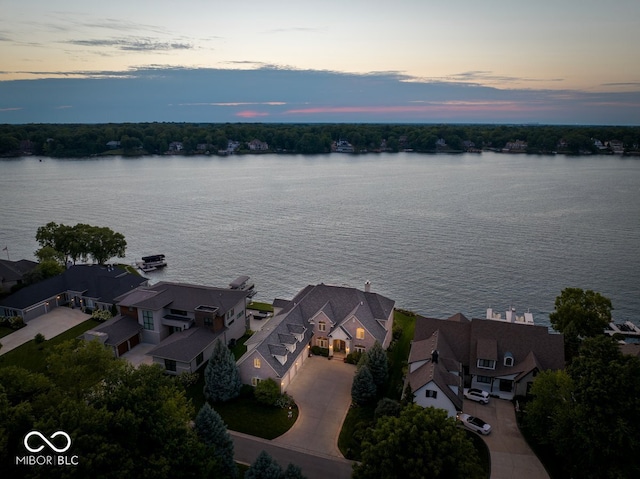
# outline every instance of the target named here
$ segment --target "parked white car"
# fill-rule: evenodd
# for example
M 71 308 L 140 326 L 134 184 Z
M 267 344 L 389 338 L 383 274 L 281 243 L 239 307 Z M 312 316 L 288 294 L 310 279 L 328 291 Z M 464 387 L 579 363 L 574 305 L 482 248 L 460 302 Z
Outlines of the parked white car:
M 479 418 L 462 413 L 458 413 L 457 418 L 466 427 L 471 430 L 483 435 L 488 435 L 491 431 L 491 426 Z
M 464 397 L 470 400 L 474 401 L 479 402 L 485 405 L 489 403 L 489 393 L 486 392 L 479 389 L 474 388 L 470 388 L 464 392 Z

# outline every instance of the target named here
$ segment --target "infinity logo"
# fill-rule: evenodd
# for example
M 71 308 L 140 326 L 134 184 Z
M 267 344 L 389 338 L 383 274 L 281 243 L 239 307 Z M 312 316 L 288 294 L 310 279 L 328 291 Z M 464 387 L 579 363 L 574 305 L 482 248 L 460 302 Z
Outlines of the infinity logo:
M 27 450 L 33 453 L 37 453 L 43 450 L 45 446 L 41 445 L 36 448 L 31 448 L 28 442 L 32 436 L 37 436 L 41 438 L 51 449 L 57 453 L 62 453 L 67 451 L 71 446 L 71 438 L 66 432 L 62 431 L 57 431 L 51 435 L 50 439 L 54 440 L 53 439 L 58 436 L 64 436 L 67 441 L 67 447 L 59 448 L 45 437 L 43 434 L 38 431 L 33 431 L 24 436 L 24 445 Z

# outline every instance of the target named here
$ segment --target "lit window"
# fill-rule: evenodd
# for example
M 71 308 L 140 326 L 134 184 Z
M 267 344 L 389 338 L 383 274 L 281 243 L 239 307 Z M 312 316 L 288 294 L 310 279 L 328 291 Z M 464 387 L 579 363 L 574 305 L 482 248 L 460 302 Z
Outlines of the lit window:
M 317 345 L 322 348 L 328 348 L 328 342 L 327 338 L 318 338 L 317 341 Z
M 318 324 L 318 331 L 322 332 L 326 331 L 326 323 L 324 321 L 320 321 Z
M 251 382 L 252 386 L 256 387 L 261 380 L 262 379 L 255 377 L 254 376 L 251 380 Z
M 364 329 L 362 328 L 357 328 L 356 334 L 356 338 L 359 339 L 364 339 L 365 335 Z
M 254 358 L 254 368 L 261 368 L 261 359 L 259 358 Z

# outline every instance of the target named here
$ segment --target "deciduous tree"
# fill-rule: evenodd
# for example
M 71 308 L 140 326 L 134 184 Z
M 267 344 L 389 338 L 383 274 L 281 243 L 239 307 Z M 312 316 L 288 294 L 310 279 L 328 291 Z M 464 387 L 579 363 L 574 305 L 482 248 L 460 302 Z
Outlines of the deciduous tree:
M 387 416 L 380 418 L 362 443 L 362 461 L 354 466 L 353 479 L 401 478 L 406 479 L 439 478 L 481 478 L 485 476 L 479 465 L 478 455 L 466 432 L 457 426 L 453 418 L 449 418 L 444 410 L 429 407 L 425 408 L 415 405 L 409 405 L 403 409 L 399 417 Z

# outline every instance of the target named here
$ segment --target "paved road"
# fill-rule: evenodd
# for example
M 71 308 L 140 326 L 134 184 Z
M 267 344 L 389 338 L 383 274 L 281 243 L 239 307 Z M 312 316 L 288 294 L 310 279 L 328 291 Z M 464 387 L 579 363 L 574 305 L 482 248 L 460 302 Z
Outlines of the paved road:
M 41 333 L 48 340 L 89 319 L 90 315 L 84 313 L 79 309 L 72 309 L 65 307 L 59 307 L 46 314 L 33 319 L 27 322 L 26 326 L 0 339 L 3 346 L 0 350 L 0 355 L 4 354 L 13 349 L 33 339 L 37 333 Z
M 275 442 L 235 432 L 229 431 L 234 442 L 235 460 L 242 463 L 249 464 L 253 463 L 261 451 L 265 450 L 285 469 L 290 462 L 301 468 L 303 474 L 309 479 L 350 479 L 352 474 L 352 461 L 342 458 L 317 454 L 306 453 L 288 446 L 279 446 Z
M 482 436 L 490 451 L 491 457 L 491 479 L 550 479 L 548 474 L 539 460 L 528 445 L 517 426 L 513 404 L 509 401 L 491 398 L 490 404 L 484 406 L 476 402 L 465 400 L 463 407 L 464 412 L 478 417 L 490 424 L 492 428 L 491 434 L 487 436 Z

